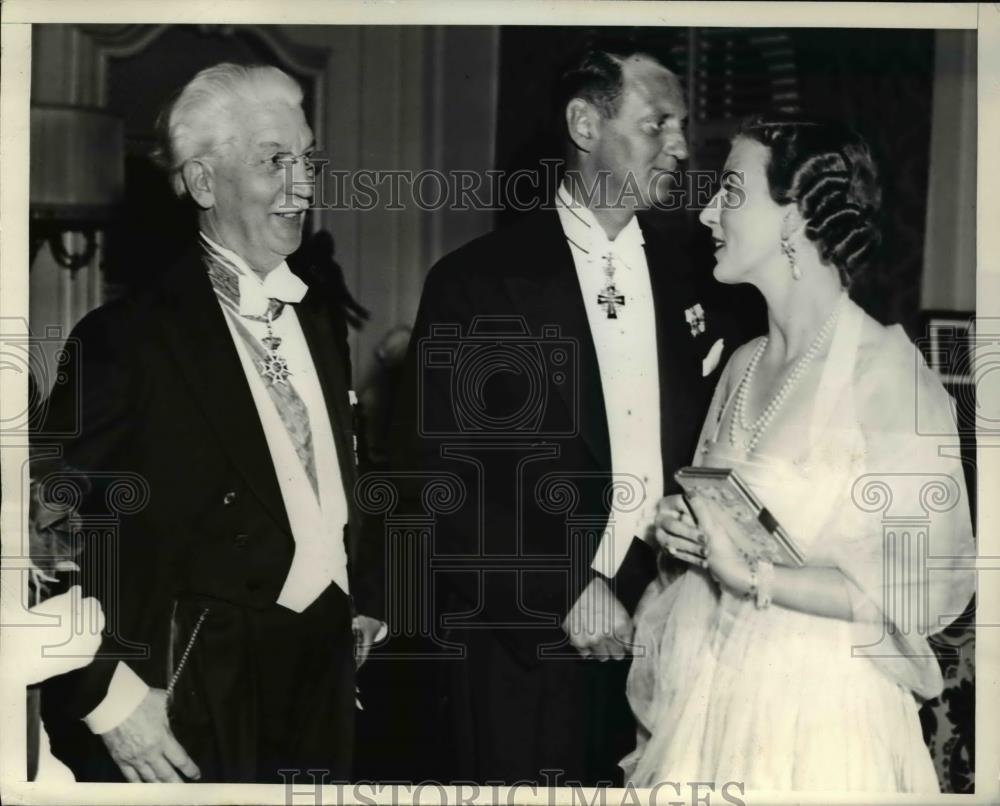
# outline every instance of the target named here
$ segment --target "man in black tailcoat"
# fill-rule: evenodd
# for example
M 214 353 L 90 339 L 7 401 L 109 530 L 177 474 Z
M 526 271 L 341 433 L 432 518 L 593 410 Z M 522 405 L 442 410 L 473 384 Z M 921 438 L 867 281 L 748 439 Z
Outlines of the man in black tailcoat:
M 277 782 L 292 774 L 311 783 L 309 768 L 329 781 L 350 778 L 353 752 L 356 654 L 361 661 L 382 627 L 378 540 L 369 541 L 353 499 L 358 450 L 345 319 L 321 275 L 292 272 L 284 260 L 298 248 L 314 181 L 313 135 L 303 113 L 301 87 L 277 68 L 219 64 L 197 74 L 163 115 L 163 158 L 176 192 L 196 206 L 200 232 L 188 255 L 143 292 L 106 305 L 85 317 L 74 331 L 82 361 L 52 395 L 47 423 L 36 441 L 61 446 L 66 462 L 91 480 L 93 492 L 83 504 L 84 518 L 117 517 L 108 543 L 89 536 L 81 562 L 84 591 L 99 596 L 108 620 L 98 659 L 85 668 L 51 681 L 42 695 L 53 748 L 83 780 Z M 131 486 L 125 498 L 107 492 L 124 478 Z
M 626 48 L 589 48 L 560 78 L 559 111 L 567 137 L 567 171 L 551 204 L 446 256 L 433 267 L 426 280 L 411 344 L 400 422 L 399 465 L 458 477 L 464 489 L 464 504 L 436 517 L 434 551 L 422 581 L 444 595 L 444 610 L 437 613 L 436 635 L 465 649 L 463 661 L 444 661 L 449 718 L 439 725 L 453 780 L 604 784 L 621 780 L 617 762 L 634 747 L 635 730 L 625 697 L 633 609 L 656 572 L 656 555 L 646 535 L 659 497 L 674 490 L 673 472 L 692 460 L 698 432 L 721 367 L 736 341 L 704 294 L 704 279 L 693 274 L 683 251 L 637 220 L 636 211 L 668 202 L 675 167 L 687 156 L 684 97 L 677 77 L 654 57 Z

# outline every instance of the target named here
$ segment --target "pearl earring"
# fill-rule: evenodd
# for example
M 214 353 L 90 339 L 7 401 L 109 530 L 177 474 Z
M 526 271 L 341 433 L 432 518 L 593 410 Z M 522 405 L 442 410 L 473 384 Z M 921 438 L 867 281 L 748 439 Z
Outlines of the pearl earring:
M 801 279 L 801 271 L 796 260 L 796 251 L 794 246 L 787 237 L 782 236 L 780 243 L 781 250 L 787 259 L 791 268 L 792 276 L 796 281 Z

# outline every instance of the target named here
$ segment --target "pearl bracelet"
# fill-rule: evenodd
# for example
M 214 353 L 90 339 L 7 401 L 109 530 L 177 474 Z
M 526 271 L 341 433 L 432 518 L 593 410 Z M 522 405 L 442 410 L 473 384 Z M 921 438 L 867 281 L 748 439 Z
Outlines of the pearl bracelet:
M 747 589 L 744 594 L 743 598 L 756 600 L 759 595 L 758 583 L 759 581 L 756 564 L 752 564 L 749 566 L 750 578 Z
M 774 576 L 774 565 L 770 561 L 763 559 L 759 559 L 754 570 L 755 594 L 755 604 L 758 609 L 765 609 L 771 605 Z

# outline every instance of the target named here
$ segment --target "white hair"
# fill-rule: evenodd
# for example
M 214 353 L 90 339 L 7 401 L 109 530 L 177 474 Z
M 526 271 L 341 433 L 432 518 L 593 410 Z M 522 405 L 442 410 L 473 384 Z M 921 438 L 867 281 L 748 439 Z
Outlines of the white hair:
M 245 66 L 232 63 L 220 63 L 199 72 L 161 113 L 157 123 L 159 144 L 153 154 L 154 159 L 168 171 L 171 184 L 178 197 L 187 194 L 181 170 L 189 160 L 209 154 L 221 144 L 235 138 L 234 123 L 234 105 L 277 100 L 286 102 L 292 106 L 300 106 L 303 98 L 302 89 L 296 80 L 276 67 L 261 65 Z

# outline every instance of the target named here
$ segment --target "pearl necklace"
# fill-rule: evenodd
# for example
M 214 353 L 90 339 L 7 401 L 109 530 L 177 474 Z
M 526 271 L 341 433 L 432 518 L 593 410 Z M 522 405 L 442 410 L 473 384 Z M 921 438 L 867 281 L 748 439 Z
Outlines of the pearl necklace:
M 796 363 L 788 377 L 771 400 L 753 423 L 747 423 L 746 406 L 749 386 L 768 343 L 768 336 L 763 336 L 746 369 L 736 393 L 735 410 L 729 425 L 729 439 L 732 446 L 737 447 L 736 430 L 737 419 L 744 432 L 751 432 L 751 437 L 744 445 L 746 455 L 752 452 L 782 406 L 801 378 L 809 364 L 813 361 L 832 330 L 838 318 L 842 306 L 839 300 L 830 315 L 819 331 L 808 349 Z

